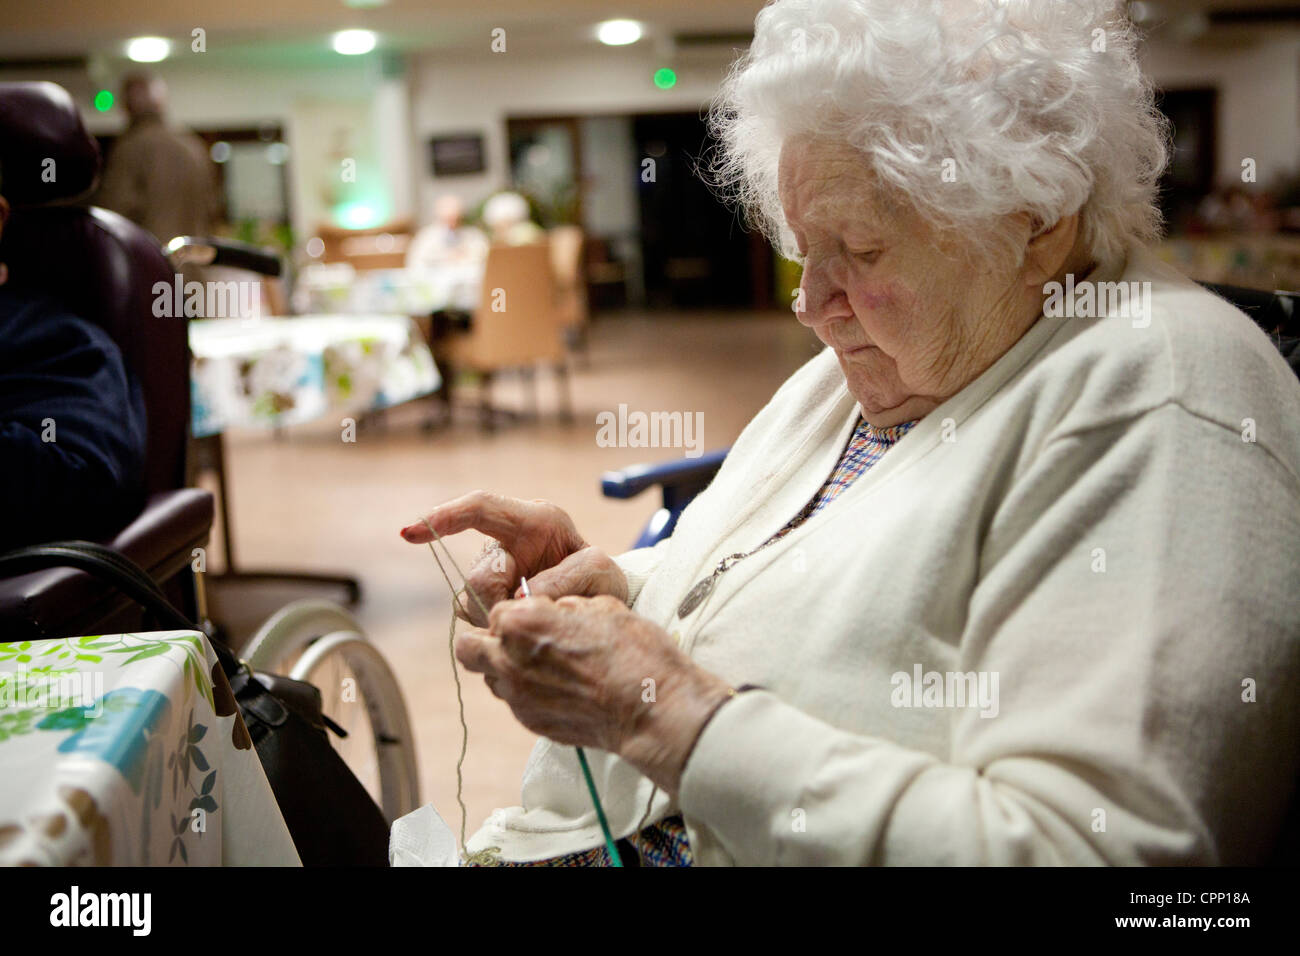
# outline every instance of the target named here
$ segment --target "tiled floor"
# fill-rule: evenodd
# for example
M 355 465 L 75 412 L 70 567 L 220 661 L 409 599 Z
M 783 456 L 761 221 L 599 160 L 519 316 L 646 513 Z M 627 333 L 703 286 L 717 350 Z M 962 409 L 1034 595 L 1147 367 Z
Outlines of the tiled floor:
M 573 374 L 575 421 L 568 426 L 555 421 L 554 380 L 541 377 L 542 419 L 483 434 L 471 414 L 445 431 L 426 436 L 418 427 L 427 410 L 413 405 L 389 412 L 385 426 L 362 429 L 355 443 L 344 443 L 333 423 L 298 428 L 277 439 L 263 432 L 228 435 L 227 453 L 234 531 L 241 566 L 347 571 L 360 577 L 365 592 L 355 614 L 398 675 L 413 722 L 419 753 L 422 797 L 458 828 L 454 771 L 461 739 L 447 645 L 448 595 L 428 549 L 405 544 L 396 532 L 432 506 L 474 488 L 554 501 L 567 509 L 588 540 L 615 553 L 627 548 L 659 502 L 654 492 L 630 501 L 603 500 L 598 489 L 601 472 L 639 462 L 679 458 L 681 449 L 603 448 L 596 444 L 596 414 L 627 404 L 630 410 L 703 412 L 705 450 L 726 446 L 787 376 L 814 353 L 819 343 L 787 313 L 754 315 L 732 313 L 677 317 L 634 315 L 605 316 L 593 325 L 588 365 Z M 519 803 L 519 779 L 534 740 L 472 674 L 464 683 L 470 738 L 465 769 L 465 797 L 471 833 L 494 807 Z M 329 593 L 290 587 L 240 584 L 209 588 L 214 615 L 244 637 L 267 615 L 290 599 Z M 461 566 L 481 549 L 482 535 L 468 533 L 450 541 Z M 496 400 L 504 406 L 523 395 L 517 382 L 501 381 Z M 213 567 L 221 566 L 221 548 L 214 545 Z

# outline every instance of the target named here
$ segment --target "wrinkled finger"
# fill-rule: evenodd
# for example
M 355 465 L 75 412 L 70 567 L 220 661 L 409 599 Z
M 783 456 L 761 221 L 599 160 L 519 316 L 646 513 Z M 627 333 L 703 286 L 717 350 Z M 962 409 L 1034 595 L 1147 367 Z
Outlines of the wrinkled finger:
M 459 602 L 458 616 L 480 627 L 487 625 L 487 612 L 499 602 L 509 599 L 519 579 L 516 560 L 504 549 L 499 547 L 483 552 L 468 573 L 466 581 L 467 587 Z
M 485 595 L 482 590 L 474 589 L 479 599 L 477 600 L 464 588 L 457 592 L 454 603 L 455 614 L 460 620 L 465 621 L 477 627 L 486 627 L 487 617 L 480 607 L 480 600 L 490 608 L 495 603 L 490 595 Z
M 504 601 L 492 608 L 487 627 L 488 631 L 495 637 L 514 636 L 540 636 L 552 633 L 559 622 L 555 602 L 548 598 L 535 596 Z
M 422 519 L 400 530 L 401 536 L 410 543 L 426 543 L 433 540 L 428 524 L 442 537 L 456 534 L 466 530 L 475 529 L 495 538 L 508 548 L 518 535 L 521 522 L 534 506 L 520 499 L 512 498 L 481 490 L 477 490 L 436 507 Z
M 555 603 L 558 608 L 570 613 L 576 612 L 585 613 L 626 613 L 628 609 L 626 603 L 612 596 L 603 593 L 592 597 L 573 595 L 568 595 L 559 599 Z
M 457 637 L 454 646 L 456 659 L 470 672 L 499 677 L 509 668 L 509 663 L 498 639 L 480 632 L 463 634 Z
M 595 548 L 587 548 L 568 556 L 558 564 L 535 575 L 528 580 L 534 596 L 562 597 L 566 595 L 594 595 L 606 593 L 609 586 L 609 567 L 613 563 Z

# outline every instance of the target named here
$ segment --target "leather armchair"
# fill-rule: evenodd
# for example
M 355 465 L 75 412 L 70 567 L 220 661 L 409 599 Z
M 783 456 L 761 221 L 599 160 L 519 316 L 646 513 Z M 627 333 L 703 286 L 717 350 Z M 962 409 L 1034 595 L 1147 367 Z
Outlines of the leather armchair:
M 108 539 L 96 539 L 143 566 L 187 617 L 197 621 L 199 600 L 191 568 L 192 550 L 207 543 L 213 519 L 213 502 L 209 492 L 184 487 L 190 404 L 188 332 L 184 318 L 157 319 L 152 312 L 154 282 L 172 282 L 175 271 L 151 235 L 112 211 L 71 204 L 94 189 L 100 168 L 99 152 L 68 93 L 53 83 L 0 83 L 0 165 L 5 176 L 0 188 L 14 209 L 0 239 L 0 260 L 9 266 L 9 285 L 53 298 L 72 312 L 104 328 L 121 349 L 127 368 L 141 385 L 147 413 L 146 502 L 140 514 Z M 0 640 L 15 640 L 141 629 L 141 612 L 127 599 L 73 568 L 58 568 L 0 580 Z M 56 173 L 52 182 L 45 174 L 52 159 Z

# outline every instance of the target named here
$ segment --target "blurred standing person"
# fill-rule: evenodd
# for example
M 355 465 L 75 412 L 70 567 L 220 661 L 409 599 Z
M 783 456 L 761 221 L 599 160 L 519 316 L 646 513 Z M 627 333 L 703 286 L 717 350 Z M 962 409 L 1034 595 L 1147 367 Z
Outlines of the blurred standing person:
M 123 98 L 129 117 L 129 126 L 110 151 L 95 204 L 116 211 L 146 229 L 163 243 L 179 235 L 209 235 L 220 213 L 221 204 L 214 168 L 203 141 L 190 132 L 170 129 L 165 122 L 167 90 L 161 78 L 147 72 L 133 72 L 123 79 Z

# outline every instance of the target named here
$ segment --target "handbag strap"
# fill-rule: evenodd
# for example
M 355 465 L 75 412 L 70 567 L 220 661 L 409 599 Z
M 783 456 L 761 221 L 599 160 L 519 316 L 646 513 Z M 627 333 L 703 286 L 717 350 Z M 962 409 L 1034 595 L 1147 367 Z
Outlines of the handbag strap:
M 173 606 L 147 572 L 121 553 L 97 543 L 83 540 L 65 540 L 24 547 L 0 555 L 0 577 L 14 576 L 57 567 L 72 567 L 89 574 L 117 589 L 150 612 L 162 627 L 179 630 L 198 630 L 197 625 Z M 243 668 L 238 660 L 220 641 L 209 641 L 228 679 Z

